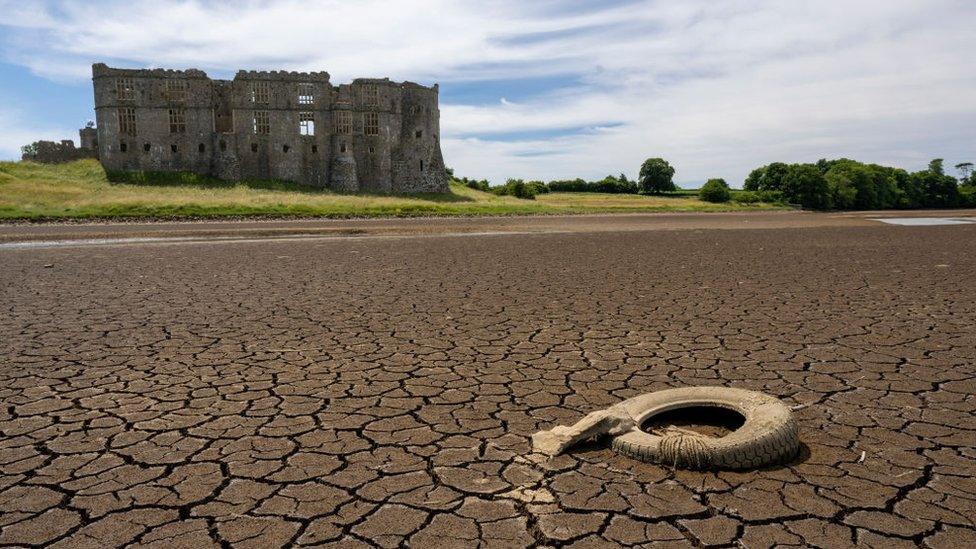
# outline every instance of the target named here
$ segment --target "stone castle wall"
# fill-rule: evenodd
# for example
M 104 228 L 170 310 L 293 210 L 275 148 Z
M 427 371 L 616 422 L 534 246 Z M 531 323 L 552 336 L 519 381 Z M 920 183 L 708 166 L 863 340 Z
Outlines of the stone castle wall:
M 439 143 L 438 86 L 430 88 L 411 83 L 398 83 L 385 79 L 356 79 L 350 84 L 332 86 L 327 72 L 308 73 L 239 71 L 233 80 L 210 80 L 203 71 L 143 70 L 115 69 L 96 63 L 93 73 L 99 157 L 107 171 L 188 171 L 229 180 L 278 179 L 349 192 L 447 192 L 448 185 Z
M 60 142 L 46 141 L 37 141 L 23 148 L 22 160 L 51 164 L 62 163 L 87 158 L 97 158 L 97 145 L 96 130 L 92 128 L 83 128 L 79 131 L 80 141 L 80 147 L 75 147 L 73 140 L 64 140 Z

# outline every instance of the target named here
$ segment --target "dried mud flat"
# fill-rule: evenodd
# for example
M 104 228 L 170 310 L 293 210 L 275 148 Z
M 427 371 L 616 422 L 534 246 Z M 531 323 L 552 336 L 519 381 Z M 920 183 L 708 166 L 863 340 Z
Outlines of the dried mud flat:
M 662 542 L 670 545 L 960 547 L 975 545 L 976 487 L 976 226 L 904 227 L 865 225 L 754 230 L 612 230 L 531 234 L 182 243 L 0 250 L 0 545 L 207 547 L 221 545 L 248 547 L 318 544 L 430 547 L 633 546 Z M 597 444 L 548 461 L 527 460 L 530 434 L 646 391 L 689 385 L 726 385 L 766 391 L 795 406 L 806 451 L 788 466 L 749 472 L 684 472 L 628 460 Z

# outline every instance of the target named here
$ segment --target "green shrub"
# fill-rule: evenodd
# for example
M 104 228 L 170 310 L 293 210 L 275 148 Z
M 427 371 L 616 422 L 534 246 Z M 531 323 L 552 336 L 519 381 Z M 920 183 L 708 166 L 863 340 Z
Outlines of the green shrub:
M 780 204 L 787 203 L 781 191 L 771 190 L 763 190 L 756 193 L 758 198 L 760 202 L 776 204 Z
M 573 180 L 555 180 L 549 182 L 548 187 L 552 192 L 594 192 L 589 189 L 589 183 L 582 178 L 578 178 Z
M 721 203 L 728 202 L 731 197 L 731 192 L 726 182 L 720 178 L 715 178 L 707 181 L 699 191 L 699 198 L 705 202 Z
M 511 196 L 522 199 L 534 199 L 538 191 L 534 185 L 527 184 L 521 179 L 509 179 L 504 185 L 492 188 L 491 190 L 494 194 L 502 196 Z
M 976 207 L 976 186 L 966 184 L 960 187 L 959 190 L 959 205 L 963 207 L 972 208 Z
M 731 199 L 734 202 L 744 204 L 752 204 L 761 202 L 761 200 L 758 193 L 754 191 L 740 191 L 732 194 Z
M 462 182 L 468 187 L 477 190 L 485 192 L 490 192 L 490 185 L 487 179 L 479 180 L 468 180 L 467 178 L 463 178 Z
M 639 190 L 637 183 L 628 179 L 624 173 L 618 176 L 608 175 L 603 180 L 589 182 L 579 178 L 572 180 L 560 180 L 550 181 L 546 190 L 553 192 L 591 192 L 621 194 L 636 194 Z

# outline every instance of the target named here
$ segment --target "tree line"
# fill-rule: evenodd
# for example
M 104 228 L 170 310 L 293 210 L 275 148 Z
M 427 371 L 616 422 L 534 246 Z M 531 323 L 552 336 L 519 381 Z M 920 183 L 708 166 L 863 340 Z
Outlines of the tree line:
M 781 193 L 783 201 L 812 209 L 853 209 L 938 208 L 966 206 L 976 206 L 976 177 L 972 174 L 972 163 L 963 163 L 956 165 L 962 177 L 958 179 L 945 173 L 943 159 L 933 159 L 925 170 L 910 173 L 903 169 L 845 159 L 821 160 L 814 164 L 796 164 L 774 163 L 753 170 L 743 184 L 745 190 Z
M 733 191 L 722 178 L 709 179 L 699 190 L 699 198 L 712 202 L 775 202 L 799 205 L 805 208 L 822 210 L 971 207 L 976 207 L 976 173 L 973 163 L 965 162 L 955 165 L 959 178 L 946 174 L 943 159 L 933 159 L 926 169 L 916 172 L 843 158 L 834 160 L 821 159 L 815 163 L 801 163 L 791 164 L 776 162 L 754 169 L 744 181 L 743 191 Z M 642 163 L 637 181 L 631 180 L 624 174 L 617 176 L 609 175 L 599 181 L 587 181 L 581 178 L 546 182 L 509 179 L 504 185 L 491 187 L 486 180 L 456 179 L 469 187 L 492 193 L 530 199 L 539 194 L 551 192 L 585 192 L 643 194 L 667 194 L 679 190 L 672 180 L 676 169 L 662 158 L 649 158 Z
M 452 169 L 448 169 L 448 175 L 456 181 L 474 189 L 499 195 L 505 195 L 531 199 L 537 195 L 552 192 L 584 192 L 622 194 L 657 194 L 676 191 L 677 187 L 673 182 L 674 168 L 665 160 L 658 158 L 646 160 L 641 168 L 640 179 L 635 182 L 622 173 L 617 176 L 609 175 L 598 181 L 589 181 L 579 178 L 568 180 L 554 180 L 547 183 L 542 181 L 517 179 L 508 179 L 505 184 L 492 187 L 487 179 L 477 180 L 464 177 L 456 178 Z

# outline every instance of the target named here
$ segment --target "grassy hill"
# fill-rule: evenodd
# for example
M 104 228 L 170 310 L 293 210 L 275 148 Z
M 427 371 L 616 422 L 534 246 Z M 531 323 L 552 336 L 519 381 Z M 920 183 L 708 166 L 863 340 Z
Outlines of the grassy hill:
M 227 182 L 183 174 L 161 177 L 138 183 L 111 183 L 96 160 L 82 160 L 61 165 L 46 165 L 27 162 L 0 162 L 0 220 L 94 218 L 200 218 L 230 216 L 293 216 L 328 217 L 514 215 L 630 212 L 719 211 L 770 209 L 771 205 L 710 204 L 691 196 L 657 197 L 588 193 L 553 193 L 541 195 L 535 200 L 524 200 L 478 191 L 453 183 L 449 194 L 406 195 L 343 194 L 277 181 Z

